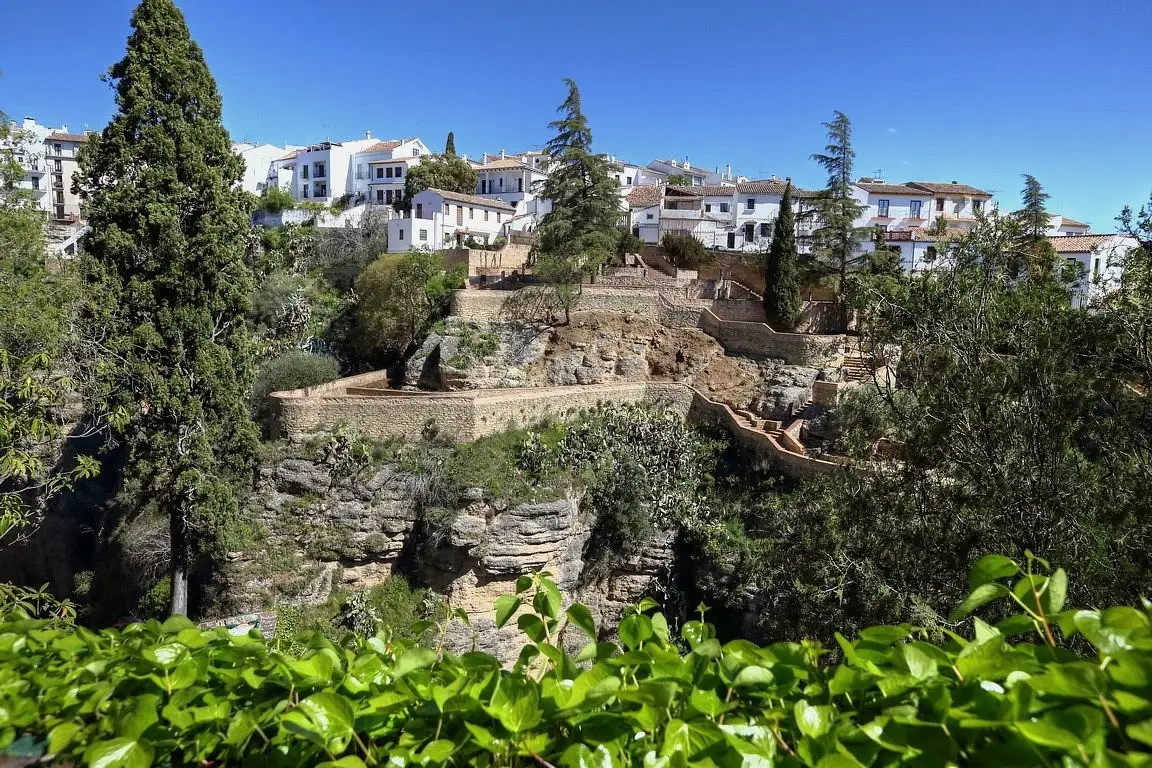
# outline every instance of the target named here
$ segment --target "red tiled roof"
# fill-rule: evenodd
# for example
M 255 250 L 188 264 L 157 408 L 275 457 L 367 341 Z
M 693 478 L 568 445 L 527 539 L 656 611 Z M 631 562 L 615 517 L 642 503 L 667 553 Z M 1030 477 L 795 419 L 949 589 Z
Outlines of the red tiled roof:
M 737 194 L 750 194 L 783 195 L 785 189 L 788 185 L 788 181 L 772 180 L 755 180 L 746 182 L 741 182 L 736 185 Z M 802 189 L 793 185 L 792 194 L 796 197 L 811 197 L 817 194 L 815 191 Z
M 473 166 L 477 171 L 492 170 L 532 170 L 529 166 L 520 161 L 509 158 L 497 159 L 491 161 L 486 164 L 474 163 Z
M 1094 235 L 1074 235 L 1050 236 L 1046 239 L 1052 244 L 1057 253 L 1079 253 L 1090 252 L 1112 240 L 1116 236 L 1109 234 L 1096 234 Z
M 294 159 L 298 155 L 300 151 L 299 149 L 289 151 L 277 158 L 277 160 L 287 160 Z
M 737 187 L 733 185 L 731 186 L 718 185 L 714 186 L 681 186 L 669 185 L 668 190 L 681 195 L 696 196 L 704 196 L 729 197 L 736 193 Z
M 895 184 L 891 184 L 880 182 L 856 182 L 856 186 L 870 193 L 922 197 L 931 197 L 932 193 L 926 190 L 907 185 Z
M 386 151 L 390 151 L 396 149 L 404 143 L 402 140 L 390 140 L 388 141 L 381 141 L 367 147 L 360 151 L 361 154 L 365 154 Z
M 1088 228 L 1088 224 L 1072 219 L 1065 217 L 1061 217 L 1061 222 L 1060 226 L 1067 227 Z
M 904 184 L 907 186 L 921 189 L 934 194 L 943 194 L 960 195 L 978 197 L 993 197 L 990 193 L 968 185 L 956 183 L 924 182 L 911 181 Z
M 478 206 L 511 211 L 515 210 L 514 206 L 503 201 L 486 198 L 479 196 L 453 192 L 432 188 L 427 190 L 437 194 L 446 200 Z
M 631 208 L 641 208 L 648 207 L 660 204 L 663 194 L 663 185 L 646 185 L 634 187 L 625 198 Z
M 62 141 L 82 143 L 89 141 L 89 135 L 86 133 L 79 134 L 58 132 L 52 132 L 47 138 L 47 140 L 58 141 Z

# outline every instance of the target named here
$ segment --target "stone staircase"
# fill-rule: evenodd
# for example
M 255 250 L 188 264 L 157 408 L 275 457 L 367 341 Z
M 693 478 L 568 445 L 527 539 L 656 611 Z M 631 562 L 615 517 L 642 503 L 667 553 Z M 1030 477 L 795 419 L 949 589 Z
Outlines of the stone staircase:
M 869 356 L 865 356 L 857 341 L 850 341 L 845 344 L 842 368 L 844 381 L 851 382 L 858 382 L 872 380 L 875 369 L 875 365 Z
M 735 280 L 730 280 L 729 282 L 739 287 L 750 295 L 756 301 L 762 302 L 763 298 L 762 294 L 758 293 L 745 284 Z

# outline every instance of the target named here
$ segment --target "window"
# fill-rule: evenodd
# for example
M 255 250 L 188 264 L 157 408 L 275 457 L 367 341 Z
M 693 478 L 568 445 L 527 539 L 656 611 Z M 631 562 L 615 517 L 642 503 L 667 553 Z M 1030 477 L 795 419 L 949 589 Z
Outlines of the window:
M 422 204 L 418 203 L 416 205 L 416 218 L 423 218 L 423 208 Z
M 499 223 L 501 222 L 501 214 L 498 210 L 498 212 L 496 212 L 496 222 Z
M 384 167 L 378 167 L 375 169 L 376 173 L 376 179 L 380 179 L 384 178 Z
M 53 170 L 57 173 L 62 173 L 62 161 L 58 159 L 54 161 L 54 166 Z
M 1094 261 L 1093 275 L 1099 276 L 1101 272 L 1101 261 L 1098 257 Z
M 302 165 L 302 178 L 306 179 L 309 178 L 309 165 Z
M 735 232 L 730 232 L 727 236 L 727 246 L 730 250 L 735 248 Z
M 878 217 L 885 218 L 889 218 L 889 213 L 890 201 L 886 199 L 880 199 L 878 202 Z
M 729 213 L 729 203 L 719 203 L 719 209 L 721 213 Z
M 327 191 L 326 184 L 318 183 L 315 188 L 315 197 L 327 197 Z
M 488 194 L 488 179 L 481 179 L 481 194 Z
M 314 176 L 317 178 L 321 178 L 325 176 L 325 163 L 318 163 L 315 165 L 315 169 Z
M 653 220 L 655 215 L 651 213 L 647 213 L 649 214 L 646 214 L 646 220 Z
M 58 204 L 62 204 L 64 201 L 64 197 L 62 192 L 58 191 L 55 194 L 55 202 Z
M 395 178 L 401 178 L 403 175 L 403 168 L 402 166 L 400 167 L 396 167 L 395 172 Z
M 363 171 L 363 164 L 358 163 L 356 167 L 356 179 L 360 179 L 364 178 Z
M 302 193 L 302 198 L 309 198 L 309 184 L 303 184 Z
M 419 232 L 419 239 L 425 242 L 428 238 L 428 231 L 425 229 L 421 229 Z
M 483 213 L 484 213 L 484 220 L 485 222 L 489 221 L 489 211 L 485 209 Z
M 499 189 L 502 191 L 504 188 L 504 177 L 502 176 L 500 177 L 499 178 Z
M 385 177 L 388 178 L 393 178 L 393 168 L 391 167 L 387 167 L 385 173 Z
M 55 214 L 57 219 L 63 219 L 65 214 L 63 205 L 56 205 L 55 208 Z
M 937 197 L 935 200 L 936 212 L 943 212 L 945 204 L 945 198 L 941 197 Z
M 712 208 L 712 204 L 705 204 L 704 207 L 704 211 L 707 213 L 711 212 Z
M 444 207 L 444 215 L 448 217 L 451 213 L 451 204 L 447 202 L 445 202 Z
M 912 200 L 910 203 L 910 218 L 915 219 L 921 219 L 921 213 L 922 201 L 918 200 Z
M 33 190 L 37 190 L 41 187 L 39 187 L 40 178 L 37 176 L 33 176 L 31 180 Z
M 517 178 L 518 186 L 517 192 L 523 192 L 523 177 Z
M 923 260 L 927 263 L 931 263 L 935 261 L 937 257 L 937 249 L 933 246 L 929 246 L 926 250 Z
M 405 237 L 404 231 L 403 227 L 398 230 L 398 241 L 404 241 Z
M 632 185 L 633 183 L 633 177 L 629 176 L 628 178 L 627 176 L 627 185 Z
M 384 193 L 385 191 L 381 189 L 376 189 L 376 200 L 379 204 L 385 201 L 385 197 Z M 389 189 L 389 195 L 392 193 Z M 391 201 L 389 198 L 388 202 L 390 203 Z
M 419 157 L 420 155 L 420 150 L 417 148 L 413 148 L 412 151 L 412 156 L 415 157 Z
M 760 237 L 766 239 L 771 237 L 772 229 L 772 224 L 766 222 L 760 224 Z
M 60 155 L 58 154 L 62 154 L 62 145 L 59 143 L 55 143 L 54 146 L 54 153 Z
M 972 200 L 972 206 L 974 213 L 980 213 L 983 208 L 983 202 L 985 201 L 979 200 Z
M 756 206 L 755 198 L 748 198 L 746 202 L 746 211 L 754 211 Z
M 468 212 L 468 217 L 470 220 L 474 219 L 474 209 L 475 208 L 469 207 Z

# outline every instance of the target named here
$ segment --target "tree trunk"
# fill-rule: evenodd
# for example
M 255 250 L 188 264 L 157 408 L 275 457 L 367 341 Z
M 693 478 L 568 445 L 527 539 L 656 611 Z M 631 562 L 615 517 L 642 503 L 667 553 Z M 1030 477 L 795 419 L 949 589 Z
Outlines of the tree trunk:
M 170 574 L 171 594 L 171 600 L 170 607 L 172 615 L 188 616 L 188 556 L 183 509 L 171 515 L 170 524 L 171 548 L 171 570 Z

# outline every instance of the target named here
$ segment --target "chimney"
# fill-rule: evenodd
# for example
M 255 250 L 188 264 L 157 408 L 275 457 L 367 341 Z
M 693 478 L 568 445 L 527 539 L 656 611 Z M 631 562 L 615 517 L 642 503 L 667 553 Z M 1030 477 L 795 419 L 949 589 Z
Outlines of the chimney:
M 365 139 L 371 139 L 372 135 L 370 130 L 366 130 L 365 133 Z
M 504 151 L 503 147 L 500 152 L 500 159 L 502 160 L 506 159 L 505 149 Z
M 957 180 L 953 180 L 952 179 L 951 184 L 958 184 L 958 182 Z
M 726 178 L 730 180 L 732 176 L 731 164 L 727 164 L 726 167 Z
M 22 126 L 23 130 L 28 131 L 33 130 L 35 123 L 35 119 L 30 116 L 26 116 L 23 118 L 23 122 Z

